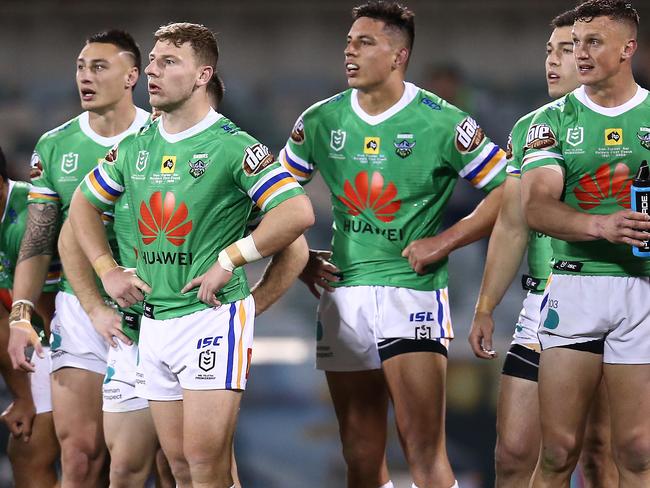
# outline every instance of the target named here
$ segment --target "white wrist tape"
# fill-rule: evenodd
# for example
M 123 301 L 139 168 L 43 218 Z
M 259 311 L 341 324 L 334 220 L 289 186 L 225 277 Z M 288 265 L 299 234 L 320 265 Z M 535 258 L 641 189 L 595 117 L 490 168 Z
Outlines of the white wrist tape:
M 218 257 L 218 261 L 221 267 L 225 270 L 229 272 L 233 272 L 235 268 L 235 266 L 225 249 L 219 253 Z
M 249 263 L 257 261 L 263 258 L 256 247 L 252 234 L 248 236 L 240 240 L 235 243 L 239 250 L 246 263 Z

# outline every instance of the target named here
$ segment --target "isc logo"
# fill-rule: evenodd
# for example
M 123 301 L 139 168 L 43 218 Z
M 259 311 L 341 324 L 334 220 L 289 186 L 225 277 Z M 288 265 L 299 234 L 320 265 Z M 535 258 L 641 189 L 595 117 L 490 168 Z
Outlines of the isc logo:
M 206 337 L 198 340 L 197 343 L 197 349 L 200 349 L 211 346 L 219 346 L 220 340 L 224 337 L 222 336 L 216 336 L 214 337 Z
M 434 319 L 433 312 L 418 312 L 416 313 L 411 313 L 409 316 L 409 320 L 412 322 L 426 322 L 433 321 Z

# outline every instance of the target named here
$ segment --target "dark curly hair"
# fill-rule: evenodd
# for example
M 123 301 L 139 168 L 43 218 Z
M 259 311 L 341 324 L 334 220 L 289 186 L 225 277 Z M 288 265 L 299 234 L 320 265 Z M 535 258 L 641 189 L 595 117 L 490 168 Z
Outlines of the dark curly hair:
M 575 11 L 576 21 L 584 22 L 588 22 L 597 17 L 606 16 L 613 20 L 627 23 L 634 27 L 635 31 L 638 29 L 640 19 L 638 13 L 629 1 L 625 0 L 589 0 L 576 7 Z
M 355 21 L 362 17 L 367 17 L 376 20 L 383 21 L 387 27 L 397 30 L 405 36 L 407 41 L 407 47 L 411 52 L 413 48 L 415 34 L 414 13 L 405 6 L 397 2 L 380 0 L 373 0 L 358 6 L 352 8 L 352 16 Z

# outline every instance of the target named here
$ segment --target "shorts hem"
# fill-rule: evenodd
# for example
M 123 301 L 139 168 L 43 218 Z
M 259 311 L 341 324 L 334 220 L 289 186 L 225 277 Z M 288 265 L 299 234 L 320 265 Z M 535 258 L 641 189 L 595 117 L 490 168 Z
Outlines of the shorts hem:
M 127 408 L 129 407 L 119 408 L 112 408 L 102 407 L 102 411 L 106 413 L 125 413 L 137 411 L 142 410 L 149 408 L 148 402 L 147 400 L 147 405 L 144 406 L 140 405 L 133 407 Z
M 140 397 L 149 401 L 181 401 L 184 399 L 183 398 L 182 394 L 177 395 L 165 396 L 149 395 L 143 394 Z
M 316 369 L 327 372 L 350 372 L 371 371 L 382 370 L 380 363 L 375 367 L 366 366 L 362 365 L 351 366 L 337 365 L 330 366 L 316 363 Z
M 55 359 L 52 360 L 51 374 L 61 369 L 68 368 L 79 369 L 95 373 L 105 377 L 106 371 L 106 362 L 102 362 L 97 360 L 83 360 L 68 358 L 64 360 L 58 361 Z
M 603 359 L 603 364 L 615 364 L 626 365 L 635 366 L 633 365 L 641 366 L 650 364 L 650 358 L 642 359 L 634 359 L 624 358 L 624 359 L 608 358 L 607 360 Z

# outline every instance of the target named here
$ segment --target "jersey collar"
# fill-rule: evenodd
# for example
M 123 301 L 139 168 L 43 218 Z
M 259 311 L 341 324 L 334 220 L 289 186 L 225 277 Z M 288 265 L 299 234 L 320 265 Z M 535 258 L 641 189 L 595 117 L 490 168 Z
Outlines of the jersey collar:
M 615 117 L 625 113 L 639 105 L 645 101 L 648 95 L 648 91 L 637 84 L 637 90 L 635 95 L 629 100 L 623 104 L 616 107 L 602 107 L 591 100 L 586 93 L 585 87 L 581 86 L 573 92 L 577 100 L 591 110 L 604 116 Z
M 128 135 L 136 132 L 145 124 L 150 114 L 144 110 L 136 106 L 136 116 L 128 129 L 122 133 L 111 137 L 105 137 L 98 134 L 92 129 L 89 123 L 89 114 L 87 111 L 82 113 L 78 118 L 81 130 L 88 137 L 99 145 L 107 147 L 112 147 L 118 143 Z
M 351 106 L 356 115 L 368 124 L 373 126 L 382 123 L 400 111 L 410 103 L 416 96 L 418 92 L 418 87 L 413 84 L 408 82 L 404 82 L 405 89 L 403 94 L 399 101 L 391 107 L 382 113 L 377 115 L 369 115 L 360 107 L 358 100 L 358 89 L 352 89 L 351 100 Z
M 8 187 L 6 200 L 5 205 L 2 216 L 0 220 L 0 223 L 4 223 L 5 217 L 6 216 L 12 191 L 14 187 L 15 183 L 14 181 L 8 178 L 7 180 L 8 182 Z
M 168 143 L 176 143 L 193 136 L 203 131 L 215 123 L 224 116 L 210 107 L 208 114 L 199 122 L 193 126 L 179 133 L 171 134 L 166 131 L 163 124 L 164 120 L 161 118 L 160 122 L 158 125 L 160 134 Z

